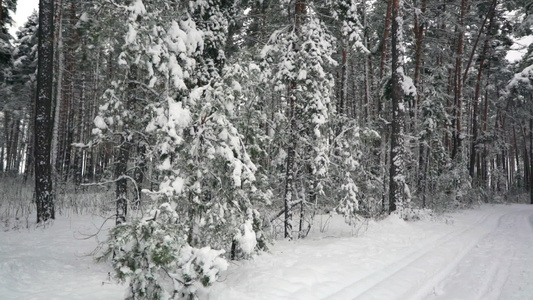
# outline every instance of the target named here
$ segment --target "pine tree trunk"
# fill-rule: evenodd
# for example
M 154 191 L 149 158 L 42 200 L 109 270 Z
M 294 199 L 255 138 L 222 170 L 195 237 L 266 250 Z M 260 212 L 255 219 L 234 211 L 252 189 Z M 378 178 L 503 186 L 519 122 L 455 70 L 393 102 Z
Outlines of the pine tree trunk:
M 119 146 L 118 153 L 115 164 L 115 175 L 117 178 L 115 196 L 116 194 L 116 225 L 118 225 L 126 222 L 127 211 L 128 207 L 127 184 L 127 179 L 123 176 L 126 176 L 127 167 L 127 163 L 129 159 L 129 144 L 124 135 L 122 138 L 121 145 Z
M 452 159 L 456 158 L 459 154 L 461 150 L 462 138 L 462 113 L 463 109 L 462 105 L 463 97 L 463 76 L 462 72 L 463 68 L 463 59 L 465 27 L 465 22 L 468 0 L 461 0 L 460 17 L 457 28 L 458 36 L 456 55 L 454 83 L 455 91 L 455 128 L 453 144 Z
M 529 163 L 531 163 L 531 159 L 533 158 L 533 118 L 530 118 L 529 127 L 529 137 L 530 143 L 529 156 L 530 160 Z M 529 179 L 530 199 L 530 204 L 533 204 L 533 167 L 532 169 L 530 164 L 529 171 Z M 530 97 L 530 100 L 533 100 L 533 97 Z
M 385 66 L 388 50 L 387 46 L 390 33 L 391 22 L 392 18 L 393 3 L 397 3 L 397 0 L 388 0 L 387 3 L 387 7 L 385 23 L 382 44 L 382 49 L 380 65 L 380 78 L 381 80 L 384 76 L 385 70 Z
M 116 224 L 118 225 L 124 223 L 126 219 L 128 207 L 127 186 L 127 180 L 126 175 L 128 162 L 130 158 L 131 142 L 128 138 L 128 133 L 127 131 L 122 134 L 117 157 L 115 163 L 115 177 L 117 178 L 116 185 Z M 137 65 L 131 65 L 128 75 L 128 100 L 126 106 L 129 111 L 133 110 L 134 102 L 135 104 L 137 85 L 136 81 L 137 77 Z
M 288 148 L 287 147 L 286 170 L 284 198 L 284 237 L 292 241 L 292 208 L 294 188 L 294 178 L 295 174 L 294 169 L 295 149 L 296 133 L 296 121 L 295 110 L 296 100 L 294 95 L 290 95 L 289 100 L 289 115 L 288 115 L 290 122 Z M 291 90 L 295 90 L 295 83 L 291 89 Z
M 29 177 L 30 177 L 34 174 L 33 169 L 34 171 L 34 139 L 33 141 L 34 133 L 34 122 L 30 121 L 35 119 L 35 105 L 34 101 L 31 101 L 30 106 L 29 119 L 27 133 L 27 147 L 26 152 L 25 169 L 23 177 L 23 182 L 26 183 Z M 1 167 L 0 170 L 1 172 Z
M 56 92 L 53 122 L 53 129 L 51 149 L 51 163 L 55 177 L 58 178 L 58 174 L 60 167 L 59 147 L 60 127 L 59 129 L 61 117 L 60 113 L 63 106 L 63 102 L 62 98 L 63 92 L 63 63 L 64 61 L 63 44 L 62 15 L 62 0 L 57 2 L 57 15 L 55 15 L 57 27 L 55 34 L 57 35 L 56 42 L 56 50 L 54 54 L 56 58 L 55 71 L 56 69 L 57 78 L 55 92 Z
M 343 45 L 342 51 L 342 55 L 341 76 L 340 86 L 339 101 L 337 109 L 338 113 L 338 114 L 342 116 L 345 112 L 345 103 L 346 91 L 347 85 L 346 87 L 347 66 L 347 52 L 345 48 L 347 46 Z
M 294 197 L 294 185 L 295 175 L 294 164 L 296 153 L 297 128 L 296 115 L 295 111 L 297 103 L 296 94 L 297 86 L 296 82 L 292 82 L 288 91 L 289 95 L 288 100 L 289 111 L 288 116 L 290 124 L 289 133 L 289 138 L 287 150 L 285 187 L 284 196 L 284 237 L 292 241 L 292 210 L 291 210 Z M 297 0 L 295 4 L 295 16 L 294 25 L 296 34 L 299 35 L 299 31 L 302 24 L 303 24 L 306 12 L 306 0 Z M 293 51 L 297 52 L 299 45 L 293 43 Z
M 392 122 L 391 137 L 390 160 L 389 212 L 395 211 L 398 206 L 403 206 L 405 201 L 404 192 L 404 183 L 405 177 L 404 168 L 404 142 L 403 138 L 404 132 L 404 115 L 405 113 L 403 105 L 404 99 L 404 91 L 402 85 L 402 71 L 403 67 L 401 47 L 401 23 L 403 4 L 403 0 L 393 0 L 392 15 L 392 41 L 391 45 L 392 65 Z
M 52 126 L 51 121 L 51 113 L 53 90 L 53 77 L 54 33 L 54 0 L 40 0 L 39 4 L 38 57 L 37 92 L 35 112 L 35 146 L 34 150 L 35 164 L 35 189 L 37 216 L 37 222 L 44 222 L 55 218 L 55 213 L 53 197 L 51 171 L 51 163 L 50 158 Z
M 470 146 L 469 169 L 469 173 L 473 181 L 476 178 L 474 173 L 475 169 L 476 147 L 476 141 L 478 137 L 478 112 L 480 93 L 482 79 L 482 75 L 485 70 L 485 62 L 486 58 L 489 48 L 491 37 L 491 33 L 494 21 L 494 15 L 495 8 L 497 4 L 497 0 L 494 0 L 490 11 L 486 19 L 489 18 L 489 24 L 487 28 L 487 36 L 485 40 L 483 48 L 479 58 L 479 66 L 475 89 L 473 105 L 472 130 L 472 134 Z M 468 70 L 468 65 L 464 75 L 463 83 L 466 78 Z
M 415 13 L 414 25 L 415 41 L 415 62 L 414 79 L 413 77 L 414 84 L 418 91 L 421 91 L 421 80 L 420 75 L 423 62 L 423 45 L 425 30 L 425 25 L 420 20 L 420 15 Z M 423 140 L 420 140 L 418 144 L 418 179 L 417 185 L 420 189 L 425 177 L 425 170 L 424 165 L 426 145 Z M 414 132 L 418 132 L 419 111 L 419 107 L 422 100 L 422 93 L 418 92 L 415 102 Z M 420 14 L 424 15 L 427 9 L 427 0 L 422 0 L 420 11 Z M 425 195 L 423 195 L 423 206 L 425 206 Z

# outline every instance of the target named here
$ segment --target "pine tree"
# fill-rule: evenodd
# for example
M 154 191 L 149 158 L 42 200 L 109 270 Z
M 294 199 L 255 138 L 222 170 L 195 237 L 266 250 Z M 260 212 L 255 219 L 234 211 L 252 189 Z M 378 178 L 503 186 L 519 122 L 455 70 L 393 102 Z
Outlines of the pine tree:
M 327 139 L 327 130 L 334 84 L 332 76 L 328 74 L 331 67 L 336 64 L 332 57 L 336 41 L 321 20 L 307 11 L 312 8 L 304 1 L 298 1 L 288 9 L 294 12 L 289 26 L 273 32 L 268 43 L 261 52 L 263 59 L 261 66 L 265 71 L 262 81 L 267 82 L 274 82 L 274 90 L 281 93 L 284 107 L 276 121 L 276 127 L 286 127 L 288 132 L 276 131 L 280 142 L 279 155 L 285 155 L 284 178 L 282 195 L 284 211 L 284 236 L 292 240 L 292 211 L 295 204 L 300 204 L 300 236 L 302 236 L 303 224 L 303 212 L 308 202 L 313 204 L 322 192 L 329 163 L 328 159 L 329 143 Z M 296 184 L 303 181 L 301 187 Z
M 115 253 L 114 265 L 119 279 L 130 278 L 130 298 L 157 297 L 166 293 L 188 297 L 194 295 L 198 287 L 211 285 L 226 265 L 221 257 L 227 249 L 246 257 L 256 250 L 261 233 L 260 218 L 253 202 L 258 192 L 254 184 L 256 167 L 251 160 L 240 133 L 234 123 L 234 115 L 242 104 L 238 102 L 239 83 L 235 81 L 233 66 L 227 65 L 224 53 L 230 20 L 233 16 L 232 2 L 172 1 L 164 3 L 138 0 L 119 13 L 126 14 L 127 29 L 124 33 L 124 44 L 118 57 L 122 74 L 105 93 L 105 100 L 95 121 L 95 132 L 102 139 L 108 139 L 120 132 L 124 142 L 132 142 L 137 136 L 147 141 L 149 159 L 154 162 L 154 180 L 159 181 L 159 188 L 150 194 L 152 211 L 141 219 L 131 218 L 115 227 L 108 241 L 108 255 Z M 140 237 L 130 251 L 118 251 L 133 236 Z M 151 258 L 148 264 L 131 264 L 131 257 L 146 256 Z M 206 270 L 206 264 L 215 263 L 212 271 L 203 274 L 198 269 Z M 173 282 L 166 291 L 164 281 Z M 143 234 L 155 230 L 158 234 Z M 155 247 L 143 247 L 144 243 Z

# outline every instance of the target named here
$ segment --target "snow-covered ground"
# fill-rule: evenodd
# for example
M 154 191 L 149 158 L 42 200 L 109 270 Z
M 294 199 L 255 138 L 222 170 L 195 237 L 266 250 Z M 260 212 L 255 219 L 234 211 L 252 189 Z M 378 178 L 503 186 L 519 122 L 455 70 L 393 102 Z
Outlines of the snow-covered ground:
M 345 225 L 340 217 L 318 216 L 316 225 L 309 238 L 292 242 L 281 241 L 272 246 L 269 253 L 262 254 L 249 261 L 232 262 L 220 281 L 212 287 L 210 300 L 281 299 L 311 300 L 318 299 L 533 299 L 533 254 L 533 205 L 497 205 L 483 207 L 429 220 L 409 223 L 392 216 L 380 222 L 373 222 L 359 229 L 359 236 L 352 236 L 352 228 Z M 94 239 L 83 240 L 84 234 L 94 233 L 103 220 L 87 216 L 60 217 L 50 228 L 0 232 L 0 299 L 122 299 L 125 287 L 108 281 L 107 274 L 109 267 L 104 264 L 94 264 L 89 254 L 97 244 Z

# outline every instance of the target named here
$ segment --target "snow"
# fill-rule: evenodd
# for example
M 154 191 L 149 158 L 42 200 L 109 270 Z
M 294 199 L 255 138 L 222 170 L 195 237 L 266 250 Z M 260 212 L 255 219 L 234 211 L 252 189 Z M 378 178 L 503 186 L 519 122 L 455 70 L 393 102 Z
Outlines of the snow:
M 257 244 L 256 235 L 253 229 L 252 220 L 248 219 L 242 226 L 242 234 L 240 230 L 235 237 L 236 242 L 238 243 L 239 247 L 243 252 L 244 254 L 248 255 L 252 254 Z
M 226 269 L 220 280 L 211 287 L 209 300 L 284 299 L 488 299 L 533 299 L 533 257 L 529 254 L 533 243 L 533 205 L 485 205 L 475 209 L 437 217 L 429 215 L 417 222 L 406 222 L 394 215 L 382 221 L 359 222 L 357 226 L 347 226 L 339 215 L 315 216 L 315 225 L 307 239 L 294 241 L 279 241 L 270 247 L 270 252 L 254 256 L 252 260 L 232 262 L 228 265 L 214 258 L 212 250 L 208 248 L 198 250 L 197 254 L 204 261 L 203 272 L 210 277 L 213 269 Z M 61 216 L 51 225 L 44 228 L 0 231 L 0 299 L 122 299 L 127 287 L 108 281 L 109 265 L 94 262 L 89 253 L 97 246 L 94 238 L 82 239 L 87 234 L 95 233 L 104 220 L 99 217 L 71 215 Z M 252 245 L 250 224 L 244 224 L 241 245 Z M 111 224 L 107 224 L 98 236 L 101 240 Z
M 94 238 L 84 239 L 87 234 L 94 234 L 102 223 L 103 219 L 99 217 L 72 215 L 60 217 L 52 224 L 45 228 L 29 229 L 21 229 L 17 231 L 0 231 L 0 298 L 6 300 L 27 299 L 69 299 L 73 300 L 92 299 L 123 299 L 124 287 L 108 281 L 107 273 L 112 271 L 110 265 L 103 263 L 95 263 L 90 253 L 94 250 L 97 244 Z M 98 236 L 104 239 L 106 231 Z M 34 221 L 33 216 L 28 222 Z
M 529 35 L 516 39 L 512 38 L 513 42 L 513 44 L 510 48 L 505 57 L 508 62 L 514 63 L 520 61 L 524 56 L 527 52 L 527 49 L 529 45 L 533 43 L 533 35 Z
M 89 21 L 89 17 L 87 12 L 83 12 L 80 17 L 79 20 L 82 22 L 87 22 Z
M 94 124 L 96 127 L 97 128 L 103 130 L 107 129 L 108 127 L 104 119 L 100 116 L 96 116 L 94 120 Z

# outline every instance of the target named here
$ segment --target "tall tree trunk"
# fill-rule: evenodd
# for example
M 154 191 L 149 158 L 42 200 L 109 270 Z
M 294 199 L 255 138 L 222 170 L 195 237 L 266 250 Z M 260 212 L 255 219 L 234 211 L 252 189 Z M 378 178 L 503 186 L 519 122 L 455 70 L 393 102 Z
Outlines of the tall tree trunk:
M 457 29 L 458 33 L 458 38 L 457 42 L 454 83 L 455 89 L 455 122 L 456 128 L 455 128 L 453 145 L 452 158 L 456 158 L 461 150 L 462 134 L 462 115 L 463 81 L 462 79 L 464 43 L 465 27 L 465 22 L 468 0 L 461 0 L 460 16 Z
M 420 11 L 420 13 L 414 13 L 415 19 L 414 18 L 415 47 L 415 62 L 414 79 L 413 77 L 414 84 L 418 91 L 421 91 L 421 80 L 420 75 L 423 62 L 423 45 L 425 29 L 425 24 L 420 21 L 420 15 L 424 15 L 427 9 L 427 0 L 422 0 Z M 426 146 L 429 141 L 424 142 L 423 140 L 420 140 L 418 146 L 418 177 L 417 184 L 420 189 L 425 177 L 425 170 L 424 166 L 425 154 L 424 154 Z M 414 132 L 418 132 L 419 108 L 422 98 L 422 93 L 418 92 L 415 102 Z M 422 205 L 425 206 L 425 197 Z
M 58 8 L 55 22 L 57 24 L 55 33 L 56 37 L 56 50 L 54 54 L 56 58 L 55 71 L 56 69 L 57 78 L 55 92 L 55 102 L 53 122 L 53 129 L 51 149 L 51 164 L 53 169 L 52 171 L 57 178 L 58 173 L 60 173 L 60 153 L 58 149 L 59 148 L 60 126 L 62 118 L 61 111 L 63 107 L 63 70 L 64 66 L 63 64 L 64 60 L 63 43 L 62 16 L 62 0 L 57 1 L 57 8 Z
M 294 182 L 295 178 L 294 165 L 296 141 L 296 117 L 295 113 L 296 99 L 295 95 L 290 95 L 289 100 L 289 112 L 288 116 L 290 121 L 289 136 L 289 142 L 287 150 L 286 167 L 285 189 L 284 194 L 284 237 L 288 239 L 292 239 L 292 208 L 294 189 Z M 291 94 L 296 89 L 295 84 L 293 84 Z
M 520 159 L 519 155 L 520 151 L 518 145 L 516 131 L 516 124 L 513 124 L 513 145 L 515 156 L 515 161 L 514 165 L 516 166 L 516 174 L 514 175 L 518 175 L 521 173 L 520 166 Z M 518 181 L 517 183 L 517 187 L 521 187 L 523 183 Z
M 476 146 L 476 141 L 478 137 L 478 112 L 480 92 L 482 79 L 482 75 L 485 70 L 485 62 L 487 53 L 489 49 L 489 45 L 491 38 L 491 33 L 494 20 L 494 13 L 497 2 L 497 0 L 494 0 L 489 14 L 485 19 L 484 24 L 488 17 L 490 19 L 489 24 L 487 30 L 487 36 L 485 40 L 483 48 L 479 58 L 479 66 L 475 89 L 473 105 L 472 128 L 472 133 L 470 146 L 469 169 L 469 174 L 474 182 L 475 176 L 474 172 L 475 170 Z M 468 65 L 465 71 L 463 82 L 465 81 L 467 75 L 468 69 Z
M 381 80 L 384 76 L 386 59 L 387 57 L 388 50 L 387 46 L 391 28 L 392 13 L 393 5 L 396 1 L 397 0 L 387 0 L 387 7 L 383 37 L 382 44 L 382 49 L 380 65 L 380 78 Z
M 292 210 L 294 194 L 294 184 L 295 178 L 294 162 L 296 154 L 297 126 L 296 118 L 297 118 L 295 111 L 297 103 L 296 94 L 297 86 L 296 82 L 292 82 L 289 91 L 289 95 L 288 99 L 289 109 L 288 117 L 290 121 L 289 136 L 289 141 L 287 150 L 286 167 L 286 172 L 284 198 L 284 237 L 290 240 L 292 239 Z M 295 18 L 294 23 L 296 35 L 300 34 L 300 28 L 304 21 L 306 10 L 306 0 L 297 0 L 295 4 Z M 293 43 L 293 51 L 297 52 L 299 45 Z
M 419 13 L 415 13 L 415 22 L 414 26 L 415 36 L 416 41 L 415 44 L 415 65 L 414 76 L 413 80 L 415 85 L 418 89 L 420 85 L 420 73 L 422 65 L 423 57 L 422 59 L 423 49 L 423 45 L 425 30 L 425 24 L 420 22 L 420 17 Z M 422 15 L 426 13 L 427 5 L 427 0 L 422 0 L 420 12 Z M 417 93 L 417 101 L 419 105 L 421 98 L 421 93 Z
M 392 37 L 391 41 L 392 69 L 392 121 L 391 138 L 390 159 L 389 212 L 395 211 L 399 205 L 402 207 L 406 204 L 405 189 L 405 181 L 404 132 L 404 116 L 405 112 L 404 103 L 404 97 L 405 93 L 402 86 L 404 78 L 403 65 L 403 54 L 401 48 L 402 36 L 403 0 L 393 0 L 392 15 Z
M 37 222 L 44 222 L 55 218 L 55 213 L 53 197 L 51 171 L 51 162 L 50 157 L 52 128 L 51 119 L 51 113 L 53 90 L 53 71 L 54 66 L 53 62 L 54 46 L 54 0 L 40 0 L 39 5 L 38 54 L 37 95 L 36 99 L 35 116 L 35 146 L 34 150 L 35 164 L 35 189 L 37 216 Z
M 528 190 L 530 188 L 531 184 L 530 176 L 531 172 L 530 170 L 532 166 L 530 159 L 529 151 L 527 145 L 527 136 L 526 132 L 525 125 L 520 125 L 521 133 L 522 131 L 523 150 L 523 154 L 524 174 L 524 180 L 525 186 Z
M 531 164 L 531 160 L 533 157 L 533 118 L 530 118 L 529 127 L 529 138 L 530 144 L 529 155 L 530 161 L 529 161 Z M 530 204 L 533 204 L 533 167 L 532 169 L 530 164 L 529 170 L 530 171 L 529 176 L 530 202 Z M 530 97 L 530 100 L 532 100 L 532 97 Z
M 127 165 L 130 158 L 131 142 L 133 141 L 129 140 L 127 129 L 121 136 L 121 142 L 119 146 L 118 153 L 115 163 L 115 177 L 117 178 L 116 185 L 116 223 L 117 225 L 125 222 L 128 208 L 127 183 Z M 128 92 L 127 109 L 132 112 L 136 97 L 137 83 L 136 84 L 137 76 L 137 65 L 131 65 L 128 75 Z

